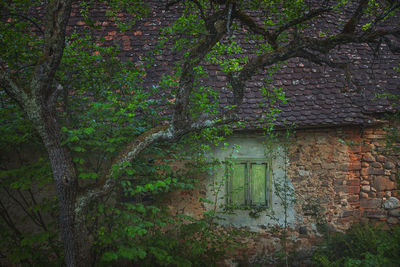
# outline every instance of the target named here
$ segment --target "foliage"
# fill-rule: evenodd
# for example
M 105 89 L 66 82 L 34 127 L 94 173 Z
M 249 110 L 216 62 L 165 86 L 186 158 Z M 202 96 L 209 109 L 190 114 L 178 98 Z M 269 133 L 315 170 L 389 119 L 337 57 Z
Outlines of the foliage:
M 389 230 L 384 230 L 379 227 L 375 227 L 367 224 L 365 225 L 353 225 L 352 228 L 345 233 L 337 233 L 328 239 L 325 244 L 314 253 L 313 259 L 315 266 L 399 266 L 400 262 L 400 227 L 395 227 Z
M 192 190 L 196 184 L 196 177 L 210 167 L 204 164 L 206 153 L 210 148 L 210 143 L 218 143 L 224 138 L 217 129 L 212 128 L 187 136 L 183 142 L 174 145 L 168 144 L 155 144 L 145 151 L 145 157 L 137 159 L 134 164 L 128 164 L 119 175 L 123 177 L 118 191 L 93 206 L 87 215 L 89 232 L 94 239 L 92 250 L 98 263 L 108 265 L 112 262 L 127 261 L 139 264 L 191 266 L 211 265 L 223 258 L 236 243 L 229 231 L 218 230 L 212 213 L 205 214 L 203 218 L 197 219 L 185 215 L 173 216 L 162 201 L 170 192 L 180 190 Z M 118 47 L 102 47 L 95 44 L 89 34 L 80 35 L 74 32 L 68 39 L 60 69 L 57 73 L 58 79 L 68 93 L 63 95 L 63 101 L 59 106 L 59 118 L 63 124 L 62 130 L 63 136 L 62 145 L 69 147 L 80 178 L 88 188 L 99 182 L 111 160 L 126 142 L 139 135 L 163 119 L 155 102 L 163 99 L 149 100 L 153 91 L 142 91 L 139 85 L 143 72 L 134 67 L 121 63 L 116 57 Z M 54 265 L 63 260 L 56 219 L 58 214 L 54 189 L 50 189 L 50 199 L 43 199 L 35 205 L 27 208 L 27 226 L 36 223 L 30 213 L 30 208 L 35 213 L 51 213 L 47 219 L 50 229 L 47 224 L 33 234 L 30 228 L 17 233 L 8 225 L 4 225 L 5 231 L 2 235 L 1 251 L 14 264 L 22 263 Z M 43 156 L 43 148 L 29 124 L 21 118 L 19 107 L 3 95 L 2 103 L 5 108 L 1 110 L 1 124 L 8 127 L 2 127 L 2 148 L 11 155 L 20 149 L 24 153 L 32 153 L 32 149 L 37 151 L 39 156 Z M 1 189 L 6 190 L 23 190 L 31 192 L 31 196 L 40 196 L 42 189 L 51 186 L 51 172 L 47 158 L 42 158 L 28 165 L 23 161 L 14 169 L 1 172 Z M 190 162 L 184 171 L 173 166 L 181 160 Z M 231 133 L 230 127 L 225 127 L 225 135 Z M 195 164 L 196 160 L 202 163 Z
M 21 115 L 21 110 L 5 96 L 1 95 L 0 101 L 2 108 L 0 112 L 0 129 L 1 133 L 0 150 L 2 151 L 0 169 L 0 226 L 2 230 L 0 234 L 0 255 L 13 264 L 21 264 L 33 266 L 48 265 L 60 265 L 63 259 L 62 245 L 58 237 L 57 212 L 58 208 L 56 199 L 52 193 L 54 191 L 50 166 L 46 158 L 42 158 L 43 149 L 31 125 Z

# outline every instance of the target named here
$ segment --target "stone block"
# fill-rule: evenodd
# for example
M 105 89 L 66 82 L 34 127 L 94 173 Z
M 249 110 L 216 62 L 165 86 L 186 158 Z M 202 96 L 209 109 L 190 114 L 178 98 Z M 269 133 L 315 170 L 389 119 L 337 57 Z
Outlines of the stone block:
M 349 166 L 348 170 L 353 171 L 361 170 L 361 163 L 359 162 L 352 162 Z
M 347 192 L 350 194 L 359 194 L 360 192 L 360 186 L 348 186 Z
M 383 191 L 381 191 L 377 193 L 377 198 L 384 198 L 385 196 L 385 192 Z
M 380 168 L 374 168 L 370 167 L 368 170 L 368 174 L 377 175 L 384 175 L 384 170 Z
M 375 159 L 372 155 L 371 153 L 365 153 L 362 158 L 363 161 L 370 162 L 374 162 L 375 160 Z
M 335 179 L 334 182 L 335 185 L 344 185 L 345 184 L 345 180 L 341 179 Z
M 299 175 L 304 177 L 305 176 L 309 176 L 310 174 L 310 172 L 305 170 L 299 170 Z
M 323 187 L 329 187 L 330 186 L 330 182 L 328 181 L 322 181 L 320 186 Z
M 400 217 L 400 208 L 396 208 L 396 209 L 389 210 L 389 215 L 392 216 L 396 217 Z
M 352 186 L 359 186 L 360 184 L 360 180 L 358 179 L 350 179 L 352 180 L 347 180 L 347 183 L 345 184 Z
M 387 213 L 386 211 L 382 211 L 376 210 L 374 211 L 364 211 L 363 216 L 368 217 L 366 218 L 378 219 L 382 219 L 387 217 Z
M 338 167 L 338 170 L 343 171 L 348 171 L 349 169 L 349 164 L 342 163 L 344 164 L 340 164 Z
M 385 161 L 384 168 L 387 169 L 394 169 L 395 168 L 395 164 L 393 162 L 387 161 L 386 163 Z
M 372 167 L 377 168 L 382 168 L 382 164 L 378 162 L 373 162 L 371 165 Z
M 369 172 L 368 173 L 368 168 L 362 168 L 361 171 L 361 175 L 364 176 L 368 176 Z
M 382 163 L 386 161 L 386 157 L 382 155 L 377 155 L 376 157 L 376 161 L 381 162 Z
M 374 180 L 374 186 L 378 191 L 391 190 L 395 189 L 395 182 L 391 181 L 388 177 L 384 176 L 376 176 Z
M 365 185 L 361 187 L 361 190 L 364 192 L 370 192 L 371 190 L 371 189 L 370 185 Z
M 342 192 L 346 193 L 347 191 L 347 186 L 345 185 L 336 185 L 335 187 L 335 191 L 339 193 Z
M 354 202 L 358 202 L 359 200 L 359 195 L 353 195 L 348 197 L 348 201 L 354 203 Z
M 377 198 L 372 198 L 366 199 L 368 198 L 362 198 L 360 201 L 360 207 L 363 208 L 373 209 L 380 208 L 382 204 L 382 200 Z
M 363 199 L 367 199 L 368 198 L 368 194 L 364 192 L 361 192 L 360 194 L 360 198 Z
M 383 207 L 386 209 L 393 209 L 400 208 L 400 200 L 394 197 L 391 197 L 388 199 L 383 203 Z
M 341 215 L 342 219 L 343 218 L 349 217 L 354 215 L 354 211 L 352 210 L 348 210 L 350 211 L 343 211 Z
M 361 147 L 359 145 L 355 145 L 353 146 L 349 146 L 349 152 L 358 153 L 356 152 L 361 152 Z
M 322 164 L 322 168 L 326 170 L 328 170 L 335 169 L 336 165 L 333 163 L 327 163 L 323 162 Z
M 368 193 L 368 196 L 371 198 L 376 198 L 377 196 L 377 194 L 373 192 L 369 192 L 371 193 Z M 372 189 L 372 188 L 371 187 L 371 189 Z

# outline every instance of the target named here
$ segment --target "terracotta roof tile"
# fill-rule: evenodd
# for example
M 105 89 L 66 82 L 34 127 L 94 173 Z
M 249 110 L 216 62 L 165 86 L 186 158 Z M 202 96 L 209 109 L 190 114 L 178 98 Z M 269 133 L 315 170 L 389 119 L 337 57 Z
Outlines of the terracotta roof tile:
M 400 63 L 400 56 L 389 53 L 387 45 L 382 45 L 377 56 L 373 54 L 371 48 L 366 44 L 359 45 L 346 45 L 331 53 L 331 57 L 340 61 L 351 60 L 353 79 L 359 84 L 357 88 L 350 88 L 343 72 L 327 67 L 322 67 L 298 58 L 293 58 L 272 76 L 272 81 L 268 88 L 274 87 L 281 87 L 289 99 L 286 105 L 281 104 L 282 111 L 277 119 L 277 124 L 282 124 L 286 121 L 295 123 L 300 127 L 305 126 L 353 124 L 364 124 L 370 120 L 369 114 L 393 110 L 392 102 L 385 100 L 374 100 L 376 94 L 386 91 L 393 93 L 400 93 L 400 74 L 392 69 Z M 96 21 L 103 27 L 96 33 L 108 38 L 110 42 L 118 43 L 122 48 L 120 55 L 123 60 L 143 61 L 146 54 L 154 49 L 161 28 L 171 24 L 176 19 L 178 12 L 174 6 L 170 12 L 164 12 L 165 1 L 153 1 L 152 10 L 149 17 L 138 22 L 133 30 L 118 34 L 114 23 L 105 17 L 105 8 L 100 6 L 96 11 Z M 243 120 L 256 119 L 268 112 L 266 102 L 258 88 L 262 87 L 263 75 L 257 75 L 246 83 L 245 98 L 240 112 Z M 167 51 L 163 54 L 157 56 L 146 77 L 145 85 L 149 87 L 156 85 L 161 76 L 165 74 L 172 74 L 174 64 L 179 58 L 179 53 Z M 220 90 L 220 105 L 225 106 L 233 103 L 233 95 L 227 87 L 227 78 L 218 66 L 207 63 L 205 67 L 210 77 L 204 83 Z M 70 18 L 71 29 L 84 26 L 77 10 L 73 12 L 77 15 Z M 244 39 L 240 41 L 244 49 L 250 50 L 255 45 L 251 42 L 246 43 Z M 333 19 L 328 17 L 326 21 L 339 24 L 346 14 L 342 14 L 342 18 Z

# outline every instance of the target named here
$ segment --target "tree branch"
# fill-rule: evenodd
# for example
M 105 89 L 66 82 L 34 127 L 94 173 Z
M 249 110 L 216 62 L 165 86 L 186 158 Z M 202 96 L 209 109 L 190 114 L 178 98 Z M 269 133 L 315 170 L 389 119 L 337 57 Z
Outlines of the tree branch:
M 235 10 L 234 13 L 234 18 L 238 19 L 239 21 L 251 31 L 256 34 L 258 34 L 264 36 L 269 44 L 275 49 L 279 48 L 278 47 L 276 43 L 276 38 L 274 38 L 270 32 L 262 27 L 256 24 L 255 22 L 250 16 L 243 12 L 239 10 Z
M 109 172 L 104 178 L 104 182 L 101 186 L 94 189 L 91 189 L 78 197 L 75 208 L 75 213 L 78 218 L 82 218 L 81 215 L 84 215 L 87 208 L 96 200 L 107 195 L 114 190 L 118 180 L 118 172 L 122 171 L 129 163 L 133 160 L 145 149 L 155 142 L 164 141 L 176 141 L 186 134 L 192 132 L 202 130 L 202 129 L 230 123 L 238 120 L 238 116 L 233 111 L 229 111 L 213 116 L 202 116 L 197 120 L 186 124 L 186 127 L 179 129 L 174 128 L 174 125 L 162 125 L 154 128 L 144 133 L 128 144 L 114 160 Z
M 320 8 L 313 10 L 312 10 L 306 13 L 302 16 L 294 19 L 278 27 L 271 35 L 275 38 L 284 31 L 290 28 L 307 21 L 312 19 L 324 13 L 326 13 L 332 10 L 332 8 L 330 7 L 322 7 L 324 8 Z
M 344 69 L 348 80 L 351 81 L 350 73 L 347 65 L 345 64 L 326 61 L 311 54 L 305 54 L 306 49 L 311 50 L 326 54 L 337 46 L 342 44 L 371 42 L 390 34 L 400 34 L 400 28 L 395 29 L 374 31 L 365 36 L 358 36 L 354 34 L 345 34 L 341 33 L 326 39 L 305 38 L 300 38 L 292 41 L 286 46 L 274 51 L 251 58 L 240 71 L 229 74 L 228 79 L 233 91 L 235 105 L 241 105 L 244 95 L 244 90 L 245 82 L 248 80 L 260 70 L 267 66 L 270 66 L 276 63 L 281 62 L 294 57 L 306 57 L 319 64 L 324 63 L 333 67 Z
M 229 74 L 228 79 L 229 82 L 232 87 L 234 98 L 234 105 L 240 106 L 242 103 L 244 95 L 244 90 L 245 82 L 255 75 L 257 71 L 261 70 L 265 67 L 288 59 L 295 56 L 296 53 L 299 48 L 292 44 L 277 50 L 259 55 L 250 59 L 246 64 L 240 71 L 234 72 Z
M 343 70 L 345 74 L 346 80 L 350 86 L 353 86 L 357 88 L 359 86 L 357 82 L 353 80 L 350 70 L 350 65 L 351 64 L 347 63 L 334 62 L 323 56 L 319 56 L 309 52 L 304 49 L 301 49 L 297 56 L 305 59 L 311 62 L 315 63 L 319 65 L 326 65 L 331 67 L 334 68 Z
M 215 29 L 208 35 L 203 37 L 199 42 L 189 53 L 188 57 L 187 57 L 183 66 L 174 108 L 174 111 L 172 121 L 176 128 L 183 128 L 183 125 L 187 123 L 189 119 L 189 114 L 188 110 L 189 104 L 189 98 L 192 91 L 195 79 L 194 67 L 198 66 L 205 56 L 214 46 L 219 41 L 220 41 L 226 32 L 224 20 L 217 20 L 226 12 L 226 8 L 222 11 L 217 12 L 209 18 L 209 27 L 213 24 L 212 21 L 216 21 L 214 25 L 211 26 Z
M 367 33 L 369 29 L 373 29 L 377 24 L 389 16 L 390 14 L 391 13 L 397 9 L 399 9 L 400 7 L 400 3 L 395 3 L 397 4 L 393 4 L 389 9 L 384 12 L 374 20 L 371 24 L 371 25 L 367 31 Z
M 328 12 L 333 9 L 329 7 L 325 7 L 323 8 L 319 8 L 311 11 L 307 13 L 302 16 L 292 20 L 278 27 L 278 28 L 271 32 L 264 28 L 256 24 L 254 20 L 248 15 L 241 11 L 235 11 L 235 17 L 244 25 L 255 34 L 259 34 L 265 37 L 267 41 L 274 50 L 278 49 L 278 45 L 276 42 L 278 36 L 284 31 L 299 24 L 312 19 L 321 14 Z
M 359 4 L 358 4 L 357 8 L 354 12 L 352 16 L 347 22 L 343 28 L 342 31 L 342 33 L 353 33 L 355 30 L 363 14 L 363 10 L 368 4 L 368 0 L 360 0 Z
M 44 32 L 39 24 L 29 17 L 22 14 L 18 14 L 7 11 L 10 12 L 0 16 L 3 17 L 9 17 L 7 16 L 15 17 L 19 17 L 25 20 L 30 22 L 31 24 L 35 26 L 36 29 L 40 31 L 41 34 L 44 34 Z
M 23 105 L 28 99 L 29 98 L 27 93 L 17 85 L 7 72 L 2 68 L 0 72 L 0 85 L 6 92 L 19 106 L 23 107 Z
M 44 45 L 41 57 L 38 64 L 35 69 L 30 85 L 30 88 L 35 96 L 43 101 L 47 102 L 47 100 L 55 89 L 52 83 L 57 69 L 62 57 L 65 44 L 65 31 L 71 11 L 72 0 L 54 0 L 49 2 L 45 18 Z
M 205 22 L 207 20 L 205 15 L 204 12 L 204 11 L 200 3 L 196 0 L 189 0 L 192 2 L 196 5 L 199 10 L 200 14 L 200 15 Z

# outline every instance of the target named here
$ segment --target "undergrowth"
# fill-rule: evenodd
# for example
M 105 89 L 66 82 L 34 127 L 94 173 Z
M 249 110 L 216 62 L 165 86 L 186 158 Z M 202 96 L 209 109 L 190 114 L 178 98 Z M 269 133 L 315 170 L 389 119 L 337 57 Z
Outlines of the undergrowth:
M 400 266 L 400 225 L 389 230 L 385 230 L 380 227 L 374 227 L 368 224 L 356 224 L 345 233 L 338 233 L 328 238 L 323 245 L 313 254 L 313 262 L 315 266 L 333 267 L 334 266 L 380 266 L 385 267 L 396 266 Z

